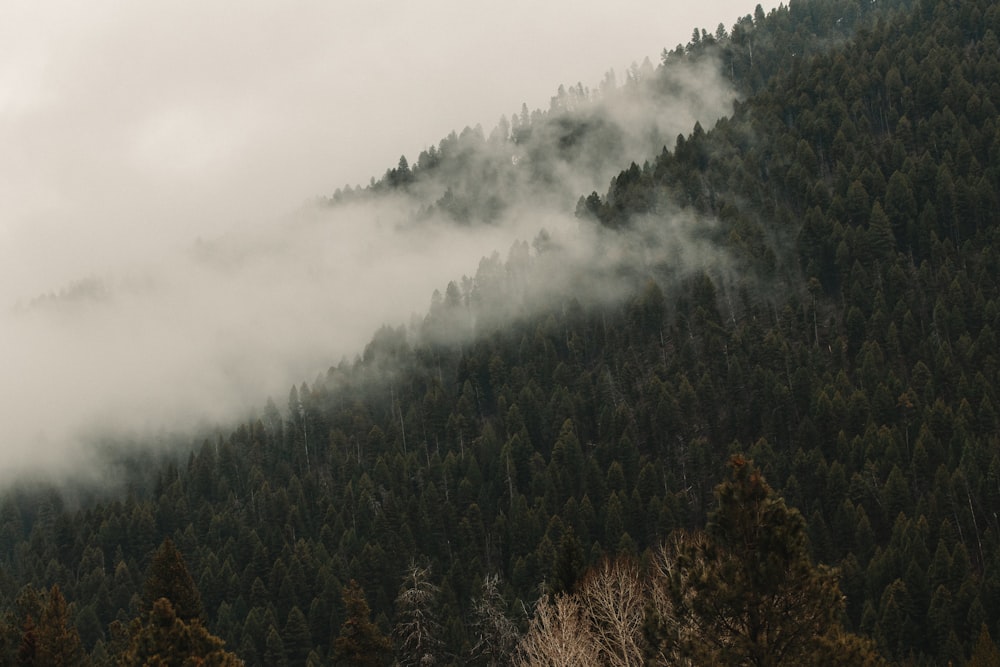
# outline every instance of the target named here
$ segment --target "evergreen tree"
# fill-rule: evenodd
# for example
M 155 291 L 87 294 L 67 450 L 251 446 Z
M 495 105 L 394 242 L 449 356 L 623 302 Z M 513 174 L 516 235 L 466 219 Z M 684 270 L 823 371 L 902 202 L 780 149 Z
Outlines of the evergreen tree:
M 286 658 L 286 651 L 284 643 L 280 634 L 277 629 L 272 625 L 268 630 L 265 642 L 265 649 L 263 657 L 264 663 L 276 667 L 288 667 L 289 663 Z
M 37 646 L 37 628 L 30 613 L 26 618 L 22 626 L 20 640 L 17 646 L 16 659 L 16 664 L 20 666 L 30 666 L 36 664 Z
M 288 664 L 293 665 L 300 665 L 305 663 L 312 646 L 312 642 L 306 616 L 297 606 L 293 606 L 289 613 L 281 635 L 284 645 L 284 649 Z
M 170 538 L 166 538 L 153 557 L 144 586 L 144 600 L 148 609 L 160 598 L 169 599 L 172 612 L 182 621 L 186 623 L 196 619 L 201 619 L 203 615 L 201 596 L 187 567 L 185 560 Z
M 987 627 L 984 623 L 981 628 L 970 658 L 968 662 L 966 663 L 967 667 L 1000 667 L 1000 648 L 992 641 Z
M 130 666 L 161 665 L 165 667 L 186 667 L 190 665 L 211 665 L 215 667 L 240 667 L 244 663 L 236 655 L 224 650 L 224 641 L 209 633 L 198 618 L 187 621 L 177 616 L 168 598 L 162 597 L 155 601 L 151 609 L 143 618 L 134 620 L 129 631 L 129 643 L 127 649 L 118 659 L 118 665 Z
M 91 664 L 82 646 L 79 634 L 72 621 L 67 603 L 58 586 L 54 584 L 47 596 L 47 603 L 35 632 L 34 660 L 32 664 L 39 666 L 74 667 Z
M 715 488 L 717 505 L 710 516 L 705 540 L 681 540 L 675 555 L 675 564 L 665 569 L 669 574 L 668 591 L 672 608 L 661 612 L 658 642 L 676 642 L 684 655 L 693 656 L 697 662 L 720 664 L 784 665 L 829 664 L 873 664 L 879 661 L 867 644 L 845 634 L 839 623 L 844 601 L 836 582 L 836 573 L 827 568 L 814 566 L 808 553 L 804 518 L 771 489 L 753 463 L 737 455 L 730 460 L 730 478 Z
M 378 667 L 385 664 L 392 647 L 390 642 L 371 620 L 369 607 L 363 591 L 356 581 L 352 579 L 342 590 L 342 599 L 347 616 L 340 628 L 339 634 L 334 642 L 331 661 L 333 665 Z

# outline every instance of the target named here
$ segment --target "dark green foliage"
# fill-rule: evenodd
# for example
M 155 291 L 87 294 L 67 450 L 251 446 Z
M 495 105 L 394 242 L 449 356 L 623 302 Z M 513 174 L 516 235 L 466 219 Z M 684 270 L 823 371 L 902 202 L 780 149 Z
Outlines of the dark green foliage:
M 144 602 L 149 609 L 157 599 L 164 598 L 169 600 L 176 616 L 184 622 L 202 618 L 203 612 L 200 593 L 194 582 L 183 557 L 174 544 L 168 536 L 163 542 L 153 557 L 144 587 Z
M 872 647 L 840 628 L 843 599 L 833 571 L 813 565 L 809 556 L 803 517 L 768 486 L 757 467 L 738 455 L 730 460 L 731 477 L 716 488 L 717 507 L 710 513 L 706 536 L 679 540 L 665 583 L 672 606 L 659 620 L 659 631 L 654 633 L 654 642 L 666 644 L 659 652 L 691 656 L 700 664 L 800 665 L 813 664 L 876 664 L 880 662 Z
M 162 597 L 155 601 L 150 610 L 143 618 L 134 620 L 130 629 L 130 639 L 128 649 L 117 658 L 118 664 L 127 666 L 158 665 L 177 667 L 194 664 L 215 665 L 221 667 L 237 667 L 243 663 L 233 654 L 223 649 L 224 642 L 207 631 L 197 618 L 186 622 L 175 614 L 169 600 Z
M 281 633 L 285 655 L 289 665 L 304 665 L 313 645 L 306 617 L 298 607 L 294 606 L 290 611 Z
M 780 531 L 762 536 L 790 576 L 812 577 L 822 600 L 836 582 L 848 598 L 836 621 L 873 639 L 889 659 L 931 665 L 992 655 L 979 630 L 1000 623 L 1000 461 L 997 333 L 1000 329 L 1000 121 L 1000 11 L 994 3 L 809 0 L 742 17 L 733 26 L 664 53 L 663 65 L 630 72 L 631 95 L 679 88 L 672 64 L 717 63 L 743 94 L 730 117 L 637 155 L 621 156 L 617 178 L 579 202 L 580 223 L 604 242 L 641 245 L 649 228 L 694 220 L 696 240 L 724 259 L 687 269 L 680 260 L 634 262 L 613 271 L 624 298 L 598 302 L 582 289 L 554 294 L 542 312 L 527 306 L 529 277 L 560 258 L 557 239 L 545 235 L 483 260 L 475 276 L 444 286 L 421 323 L 378 331 L 358 359 L 335 366 L 227 432 L 198 442 L 182 458 L 134 453 L 122 457 L 130 492 L 69 501 L 57 492 L 11 489 L 0 502 L 0 664 L 29 659 L 38 649 L 45 591 L 58 583 L 84 647 L 97 660 L 129 648 L 128 620 L 148 622 L 157 599 L 166 596 L 177 623 L 215 633 L 250 664 L 322 658 L 389 660 L 389 631 L 402 616 L 397 600 L 410 563 L 425 563 L 434 574 L 435 656 L 457 663 L 496 664 L 526 620 L 509 611 L 528 608 L 545 591 L 572 591 L 588 568 L 605 556 L 634 555 L 639 561 L 674 531 L 707 525 L 730 556 L 713 562 L 746 584 L 726 604 L 743 605 L 750 589 L 784 583 L 773 562 L 739 550 L 739 532 L 712 494 L 731 451 L 746 450 L 796 514 L 754 485 L 724 487 L 726 501 L 760 502 Z M 432 205 L 463 221 L 490 220 L 509 202 L 493 200 L 516 150 L 537 150 L 554 140 L 562 155 L 585 160 L 594 146 L 615 146 L 613 132 L 595 119 L 569 113 L 580 93 L 569 90 L 546 113 L 525 110 L 490 139 L 475 130 L 448 137 L 412 164 L 403 159 L 368 195 L 413 193 L 431 174 L 451 184 Z M 536 153 L 531 182 L 544 190 L 552 165 Z M 484 155 L 471 149 L 490 142 L 504 148 Z
M 71 667 L 80 667 L 92 664 L 83 646 L 77 629 L 73 626 L 71 612 L 58 586 L 54 584 L 45 596 L 45 601 L 37 624 L 29 614 L 22 623 L 20 643 L 17 648 L 17 665 L 49 665 Z

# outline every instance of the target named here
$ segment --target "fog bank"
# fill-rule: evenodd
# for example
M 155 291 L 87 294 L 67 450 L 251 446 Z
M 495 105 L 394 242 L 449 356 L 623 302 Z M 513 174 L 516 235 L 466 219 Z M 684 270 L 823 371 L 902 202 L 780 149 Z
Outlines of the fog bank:
M 233 10 L 187 3 L 15 3 L 0 32 L 0 273 L 0 418 L 5 428 L 0 481 L 39 468 L 75 472 L 85 437 L 106 431 L 154 433 L 243 417 L 270 395 L 279 401 L 289 387 L 358 352 L 382 323 L 399 324 L 426 311 L 432 291 L 475 271 L 481 257 L 535 237 L 540 229 L 577 238 L 572 210 L 527 200 L 490 225 L 463 227 L 432 217 L 413 225 L 415 203 L 390 198 L 316 211 L 303 203 L 345 184 L 365 183 L 405 154 L 412 157 L 453 130 L 480 123 L 486 128 L 522 106 L 546 108 L 559 83 L 596 86 L 609 68 L 623 68 L 688 39 L 694 25 L 711 29 L 753 9 L 739 2 L 680 8 L 646 1 L 583 10 L 570 3 L 479 5 L 440 0 L 425 3 L 302 3 L 284 8 L 250 1 Z M 669 136 L 708 114 L 709 125 L 729 101 L 726 91 L 709 82 L 690 114 L 681 99 L 658 130 Z M 606 172 L 582 175 L 567 167 L 558 178 L 567 196 L 603 184 Z M 604 112 L 622 126 L 651 120 L 646 109 L 615 105 Z

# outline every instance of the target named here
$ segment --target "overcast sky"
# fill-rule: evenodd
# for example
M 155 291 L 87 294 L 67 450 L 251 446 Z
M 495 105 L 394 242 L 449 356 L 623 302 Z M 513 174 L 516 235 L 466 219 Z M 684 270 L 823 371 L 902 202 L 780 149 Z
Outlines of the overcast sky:
M 317 250 L 305 234 L 278 251 L 271 271 L 239 276 L 195 272 L 183 259 L 195 241 L 262 226 L 345 184 L 364 184 L 406 155 L 412 160 L 451 131 L 481 124 L 488 133 L 502 114 L 545 107 L 560 84 L 596 87 L 610 68 L 618 73 L 647 56 L 656 65 L 662 50 L 687 42 L 695 25 L 711 30 L 754 11 L 752 0 L 691 3 L 645 0 L 587 3 L 566 0 L 486 2 L 463 0 L 304 0 L 297 2 L 170 2 L 5 0 L 0 25 L 0 364 L 0 420 L 29 455 L 33 429 L 53 413 L 90 411 L 127 398 L 152 403 L 165 401 L 167 393 L 140 395 L 144 386 L 190 382 L 196 370 L 233 348 L 226 337 L 234 333 L 253 339 L 246 312 L 221 306 L 239 299 L 277 309 L 292 301 L 318 298 L 312 274 L 304 273 L 283 292 L 273 277 L 289 272 L 301 254 Z M 352 234 L 366 225 L 345 225 L 340 243 L 375 286 L 375 270 L 439 271 L 420 283 L 404 277 L 409 294 L 390 283 L 393 297 L 425 310 L 430 286 L 474 272 L 480 257 L 508 241 L 479 235 L 442 261 L 420 268 L 420 244 L 381 237 L 361 239 L 351 251 Z M 88 277 L 129 286 L 130 292 L 100 314 L 24 323 L 8 315 L 20 304 Z M 246 353 L 281 367 L 280 351 L 296 346 L 292 334 L 260 330 Z M 406 303 L 354 316 L 354 341 L 365 340 L 384 317 L 407 316 Z M 216 374 L 229 382 L 205 383 L 217 395 L 261 380 L 229 372 L 244 362 L 235 358 Z M 406 262 L 378 253 L 395 243 Z M 308 309 L 288 310 L 291 324 L 307 317 Z M 138 281 L 129 279 L 158 263 L 164 266 Z M 323 332 L 329 321 L 301 322 Z M 364 288 L 348 276 L 343 279 L 353 292 Z M 382 292 L 360 296 L 381 303 Z M 261 244 L 273 244 L 275 237 L 263 234 Z M 337 282 L 321 285 L 328 295 Z
M 522 102 L 543 109 L 559 84 L 596 86 L 608 68 L 619 72 L 647 56 L 656 64 L 662 49 L 688 40 L 694 26 L 732 25 L 739 15 L 753 12 L 752 0 L 687 3 L 646 0 L 580 3 L 567 0 L 486 2 L 451 0 L 399 0 L 268 2 L 61 2 L 6 0 L 0 30 L 0 238 L 5 287 L 31 293 L 57 288 L 78 274 L 96 270 L 109 255 L 279 213 L 346 184 L 366 183 L 406 153 L 411 159 L 452 130 L 481 123 L 488 133 L 500 116 L 519 110 Z

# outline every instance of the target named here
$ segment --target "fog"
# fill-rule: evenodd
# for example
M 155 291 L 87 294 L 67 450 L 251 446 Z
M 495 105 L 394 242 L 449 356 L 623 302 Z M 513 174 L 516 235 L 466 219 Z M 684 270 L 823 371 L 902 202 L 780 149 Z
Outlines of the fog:
M 610 68 L 622 79 L 628 66 L 688 40 L 693 27 L 729 26 L 754 7 L 728 0 L 703 7 L 632 1 L 585 9 L 569 2 L 482 4 L 439 0 L 421 3 L 242 3 L 238 10 L 195 3 L 10 3 L 0 30 L 0 315 L 0 418 L 5 436 L 0 449 L 0 482 L 39 469 L 79 473 L 84 442 L 106 432 L 152 434 L 241 418 L 272 395 L 279 404 L 290 386 L 358 353 L 380 324 L 401 324 L 427 310 L 433 290 L 475 271 L 480 259 L 547 230 L 567 244 L 576 239 L 580 267 L 592 253 L 572 216 L 571 196 L 606 190 L 607 166 L 585 172 L 563 168 L 558 179 L 567 200 L 523 201 L 489 225 L 457 226 L 434 215 L 415 224 L 415 202 L 395 198 L 316 209 L 314 198 L 380 176 L 404 154 L 412 159 L 452 131 L 480 124 L 489 132 L 501 115 L 548 106 L 559 84 L 597 87 Z M 621 128 L 653 122 L 664 137 L 725 114 L 732 95 L 719 81 L 700 79 L 687 96 L 651 120 L 648 110 L 618 103 L 602 110 Z M 624 149 L 640 151 L 638 139 Z

